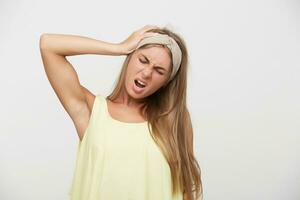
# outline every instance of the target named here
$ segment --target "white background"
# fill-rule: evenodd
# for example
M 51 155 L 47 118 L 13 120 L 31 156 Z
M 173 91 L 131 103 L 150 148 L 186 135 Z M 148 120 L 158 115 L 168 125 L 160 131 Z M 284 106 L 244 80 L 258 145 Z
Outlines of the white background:
M 0 5 L 0 87 L 1 93 L 0 156 L 0 200 L 67 200 L 73 173 L 78 139 L 73 123 L 63 108 L 46 78 L 39 51 L 39 37 L 43 32 L 81 35 L 110 42 L 121 42 L 135 30 L 147 24 L 166 26 L 178 33 L 185 39 L 188 48 L 190 61 L 188 83 L 188 106 L 192 119 L 194 131 L 194 145 L 196 156 L 201 167 L 204 193 L 204 200 L 300 200 L 300 103 L 299 77 L 300 29 L 300 2 L 295 0 L 249 0 L 163 1 L 159 0 L 145 1 L 40 1 L 36 0 L 16 1 L 1 0 Z M 96 94 L 108 95 L 112 89 L 125 56 L 78 55 L 68 58 L 76 70 L 83 85 Z

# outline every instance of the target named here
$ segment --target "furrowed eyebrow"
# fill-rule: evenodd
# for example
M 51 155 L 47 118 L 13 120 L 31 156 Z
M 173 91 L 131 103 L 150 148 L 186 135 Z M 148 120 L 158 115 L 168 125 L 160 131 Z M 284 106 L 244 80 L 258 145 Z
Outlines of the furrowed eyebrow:
M 156 66 L 156 67 L 161 69 L 165 71 L 166 71 L 166 69 L 160 66 Z M 147 60 L 148 63 L 149 61 L 149 60 L 144 54 L 140 54 Z

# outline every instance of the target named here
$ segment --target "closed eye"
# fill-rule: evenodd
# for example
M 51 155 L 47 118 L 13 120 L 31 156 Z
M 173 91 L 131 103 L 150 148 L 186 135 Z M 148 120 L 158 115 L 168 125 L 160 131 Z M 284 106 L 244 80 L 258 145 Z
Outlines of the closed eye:
M 163 73 L 158 70 L 157 71 L 158 73 L 162 75 L 165 74 Z
M 140 62 L 146 64 L 144 63 L 148 63 L 148 61 L 146 61 L 139 59 Z M 161 70 L 156 70 L 159 74 L 163 75 L 165 74 L 159 71 Z
M 139 59 L 141 63 L 147 63 L 147 61 L 142 61 L 144 60 Z

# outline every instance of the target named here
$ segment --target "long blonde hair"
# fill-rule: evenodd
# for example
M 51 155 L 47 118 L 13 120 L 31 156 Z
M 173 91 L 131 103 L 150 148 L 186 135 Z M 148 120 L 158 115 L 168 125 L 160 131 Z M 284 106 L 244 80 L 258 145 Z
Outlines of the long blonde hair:
M 194 155 L 193 148 L 193 130 L 190 115 L 186 105 L 187 72 L 188 68 L 188 55 L 186 45 L 181 37 L 166 28 L 159 29 L 153 29 L 149 31 L 170 35 L 176 41 L 180 47 L 182 52 L 182 59 L 180 67 L 173 79 L 166 85 L 160 88 L 155 92 L 147 97 L 143 100 L 144 104 L 141 114 L 148 120 L 148 127 L 152 137 L 163 153 L 170 167 L 172 182 L 172 194 L 174 195 L 178 192 L 183 192 L 184 200 L 198 200 L 200 196 L 203 198 L 203 194 L 200 167 Z M 128 64 L 132 56 L 133 52 L 131 52 L 126 58 L 124 62 L 115 86 L 112 92 L 107 98 L 112 101 L 118 98 L 125 89 L 125 76 Z M 160 44 L 147 44 L 139 48 L 147 48 L 158 45 L 165 46 Z M 170 51 L 168 55 L 172 56 Z

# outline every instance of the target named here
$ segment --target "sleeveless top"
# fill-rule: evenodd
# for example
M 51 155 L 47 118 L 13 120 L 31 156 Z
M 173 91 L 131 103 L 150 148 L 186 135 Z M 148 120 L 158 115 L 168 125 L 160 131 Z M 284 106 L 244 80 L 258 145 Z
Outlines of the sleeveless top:
M 90 118 L 82 139 L 78 142 L 77 150 L 76 165 L 71 186 L 69 192 L 70 200 L 183 200 L 183 193 L 177 193 L 172 197 L 172 191 L 171 172 L 167 161 L 158 147 L 152 138 L 148 129 L 147 121 L 134 123 L 124 122 L 112 118 L 109 112 L 106 97 L 99 94 L 95 96 Z

